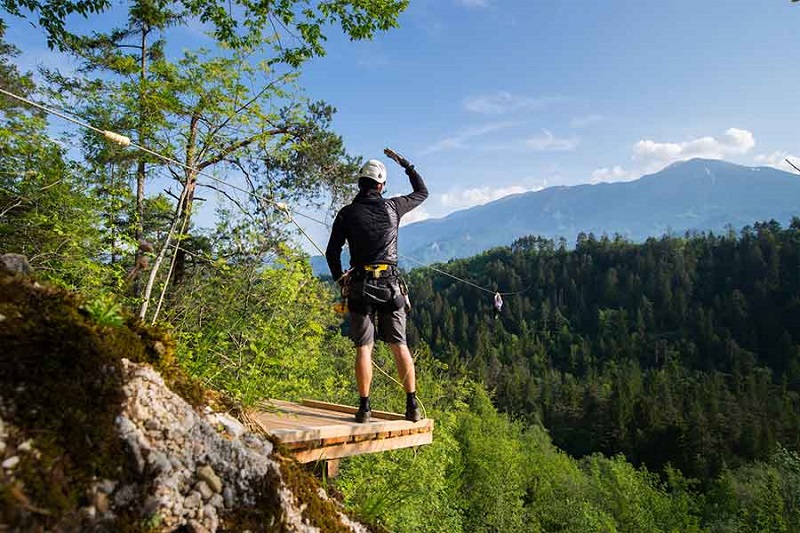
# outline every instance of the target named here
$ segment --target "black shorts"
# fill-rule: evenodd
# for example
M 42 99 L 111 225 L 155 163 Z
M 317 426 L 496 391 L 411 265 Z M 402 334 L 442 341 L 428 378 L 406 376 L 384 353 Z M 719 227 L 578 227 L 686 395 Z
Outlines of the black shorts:
M 356 347 L 364 346 L 374 343 L 376 329 L 378 339 L 390 344 L 406 344 L 406 311 L 402 308 L 391 312 L 385 312 L 375 311 L 375 317 L 378 324 L 373 324 L 371 316 L 357 313 L 351 311 L 350 337 Z
M 377 338 L 391 344 L 406 344 L 406 313 L 404 308 L 405 296 L 401 293 L 399 281 L 395 278 L 375 280 L 357 280 L 350 286 L 349 297 L 349 302 L 351 322 L 350 327 L 350 337 L 356 347 L 368 345 L 374 343 L 377 329 Z M 372 316 L 377 322 L 373 323 Z

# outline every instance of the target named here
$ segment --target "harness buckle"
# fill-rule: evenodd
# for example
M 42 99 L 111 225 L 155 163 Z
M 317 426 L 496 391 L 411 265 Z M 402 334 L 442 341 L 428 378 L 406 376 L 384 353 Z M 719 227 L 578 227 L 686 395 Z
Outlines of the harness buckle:
M 367 272 L 371 272 L 374 279 L 378 279 L 381 278 L 383 273 L 390 269 L 390 265 L 386 264 L 370 264 L 363 267 Z

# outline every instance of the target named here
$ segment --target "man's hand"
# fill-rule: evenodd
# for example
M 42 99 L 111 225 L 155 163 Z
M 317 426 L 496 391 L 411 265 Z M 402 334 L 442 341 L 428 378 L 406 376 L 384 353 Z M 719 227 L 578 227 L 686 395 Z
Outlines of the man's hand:
M 390 158 L 396 162 L 402 167 L 406 169 L 411 166 L 411 163 L 406 159 L 400 155 L 389 148 L 385 148 L 384 151 L 385 155 Z

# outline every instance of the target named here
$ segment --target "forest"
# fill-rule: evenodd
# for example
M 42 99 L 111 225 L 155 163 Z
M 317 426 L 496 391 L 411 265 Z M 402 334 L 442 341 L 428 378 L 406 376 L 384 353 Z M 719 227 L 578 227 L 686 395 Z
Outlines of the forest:
M 424 268 L 407 274 L 414 303 L 409 329 L 418 371 L 419 397 L 436 426 L 433 445 L 348 459 L 326 487 L 349 511 L 383 531 L 684 532 L 800 532 L 798 293 L 800 282 L 800 222 L 786 229 L 768 222 L 725 235 L 670 236 L 640 244 L 582 235 L 575 248 L 534 237 L 438 268 L 508 294 L 503 312 L 494 319 L 489 296 Z M 350 343 L 341 334 L 342 318 L 333 312 L 334 287 L 312 275 L 308 255 L 297 248 L 291 206 L 334 204 L 352 193 L 356 158 L 332 128 L 333 106 L 305 97 L 300 74 L 305 61 L 324 54 L 324 29 L 333 24 L 353 39 L 368 39 L 395 26 L 404 1 L 233 2 L 250 15 L 241 27 L 217 1 L 130 2 L 114 25 L 79 34 L 66 22 L 110 9 L 105 1 L 67 2 L 4 0 L 4 18 L 20 23 L 18 16 L 32 10 L 52 47 L 68 53 L 80 66 L 72 71 L 23 72 L 16 65 L 20 51 L 4 40 L 0 46 L 0 88 L 45 103 L 97 129 L 130 134 L 131 146 L 119 145 L 85 126 L 59 134 L 53 116 L 4 94 L 0 102 L 0 252 L 25 254 L 38 281 L 76 291 L 86 314 L 110 328 L 132 318 L 170 330 L 181 367 L 205 387 L 244 407 L 269 396 L 292 400 L 308 397 L 349 404 L 356 400 Z M 178 60 L 166 52 L 175 27 L 194 17 L 209 23 L 218 50 L 186 50 Z M 403 395 L 393 383 L 376 378 L 372 404 L 387 410 L 402 410 Z M 221 198 L 212 228 L 198 228 L 195 211 L 206 193 Z M 390 374 L 394 367 L 387 349 L 379 348 L 375 361 Z M 292 31 L 293 44 L 274 38 L 271 22 Z M 14 505 L 9 486 L 2 485 L 2 505 Z
M 502 314 L 494 319 L 491 298 L 454 279 L 424 271 L 412 272 L 412 292 L 416 297 L 412 338 L 429 343 L 434 356 L 453 367 L 475 374 L 493 392 L 497 407 L 511 415 L 545 424 L 557 445 L 574 456 L 623 453 L 630 461 L 659 472 L 668 465 L 708 485 L 724 468 L 766 458 L 779 444 L 795 450 L 800 444 L 800 297 L 800 218 L 784 230 L 775 221 L 755 224 L 738 233 L 667 236 L 636 245 L 622 239 L 580 234 L 574 249 L 537 237 L 521 238 L 509 248 L 494 249 L 472 259 L 448 263 L 448 271 L 496 290 L 520 293 L 509 295 Z

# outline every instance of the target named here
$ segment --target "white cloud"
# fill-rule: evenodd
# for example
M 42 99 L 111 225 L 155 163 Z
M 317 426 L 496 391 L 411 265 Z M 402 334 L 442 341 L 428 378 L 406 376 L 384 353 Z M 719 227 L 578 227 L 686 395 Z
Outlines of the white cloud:
M 576 138 L 563 138 L 555 137 L 549 130 L 543 130 L 542 134 L 537 136 L 531 137 L 524 140 L 525 147 L 534 151 L 574 151 L 577 147 L 580 141 Z
M 592 183 L 626 181 L 637 178 L 638 176 L 627 171 L 621 166 L 618 165 L 611 168 L 606 167 L 595 170 L 592 174 Z
M 441 194 L 439 200 L 443 206 L 452 209 L 461 209 L 471 207 L 488 203 L 510 195 L 541 190 L 548 184 L 544 179 L 542 186 L 531 187 L 527 187 L 519 185 L 514 185 L 507 187 L 494 188 L 488 187 L 473 188 L 454 192 Z
M 402 227 L 412 223 L 432 218 L 432 215 L 422 207 L 418 207 L 407 214 L 401 219 L 400 226 Z
M 496 122 L 477 127 L 465 129 L 453 136 L 442 139 L 421 151 L 420 155 L 428 155 L 445 150 L 462 149 L 468 148 L 467 142 L 471 139 L 485 135 L 489 133 L 513 126 L 514 122 Z
M 656 172 L 675 162 L 694 158 L 721 159 L 744 155 L 752 150 L 756 144 L 754 136 L 751 131 L 735 128 L 730 128 L 719 139 L 709 136 L 702 137 L 688 141 L 680 142 L 657 142 L 647 139 L 640 140 L 633 145 L 631 160 L 631 168 L 627 169 L 619 165 L 609 168 L 601 168 L 594 171 L 592 175 L 592 182 L 607 181 L 618 181 L 634 179 L 643 175 Z
M 792 172 L 798 172 L 785 160 L 788 159 L 796 166 L 800 166 L 800 157 L 792 155 L 788 152 L 776 151 L 769 154 L 762 154 L 758 155 L 754 158 L 754 162 L 764 165 L 773 167 L 782 170 Z
M 599 122 L 603 121 L 605 117 L 601 115 L 597 114 L 593 114 L 589 115 L 577 117 L 570 120 L 569 126 L 574 129 L 579 129 L 584 128 Z
M 517 96 L 505 91 L 498 91 L 496 94 L 475 96 L 464 99 L 463 104 L 464 109 L 470 112 L 487 115 L 499 115 L 513 113 L 536 111 L 543 110 L 555 103 L 563 101 L 564 97 L 537 97 Z
M 708 136 L 681 143 L 660 143 L 649 140 L 640 140 L 633 146 L 633 160 L 639 162 L 646 170 L 654 169 L 658 170 L 674 162 L 694 158 L 721 159 L 732 156 L 742 155 L 750 151 L 755 145 L 755 140 L 753 134 L 746 130 L 731 128 L 725 132 L 722 138 L 718 139 Z

